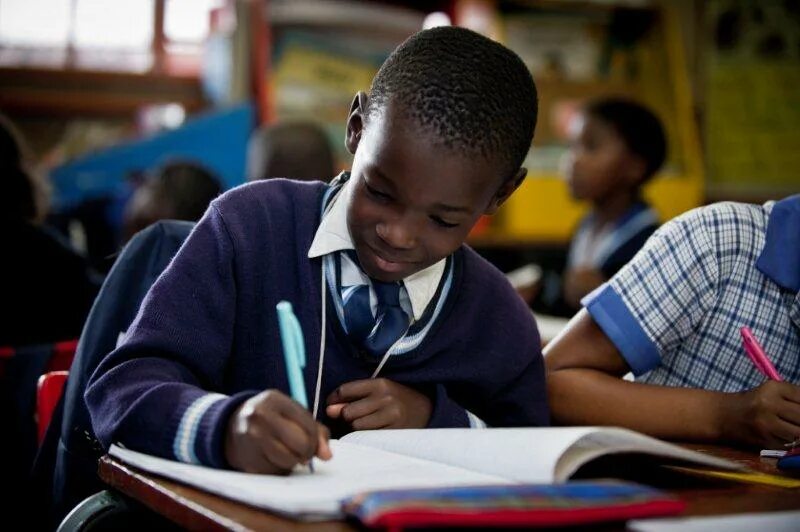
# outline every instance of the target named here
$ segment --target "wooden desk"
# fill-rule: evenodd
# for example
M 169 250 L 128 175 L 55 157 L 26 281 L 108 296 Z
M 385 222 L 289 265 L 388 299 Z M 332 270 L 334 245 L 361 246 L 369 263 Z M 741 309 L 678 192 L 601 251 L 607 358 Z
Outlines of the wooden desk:
M 137 500 L 185 528 L 197 530 L 250 530 L 295 531 L 350 532 L 356 529 L 342 521 L 306 524 L 293 521 L 175 482 L 142 472 L 109 457 L 103 457 L 99 464 L 99 475 L 109 485 L 124 494 Z M 762 485 L 724 482 L 705 487 L 689 482 L 687 487 L 668 490 L 684 499 L 689 504 L 684 516 L 692 516 L 774 511 L 800 509 L 800 488 L 786 489 Z M 719 446 L 703 445 L 685 445 L 685 447 L 740 462 L 755 470 L 773 474 L 783 474 L 775 468 L 775 459 L 760 458 L 754 453 Z

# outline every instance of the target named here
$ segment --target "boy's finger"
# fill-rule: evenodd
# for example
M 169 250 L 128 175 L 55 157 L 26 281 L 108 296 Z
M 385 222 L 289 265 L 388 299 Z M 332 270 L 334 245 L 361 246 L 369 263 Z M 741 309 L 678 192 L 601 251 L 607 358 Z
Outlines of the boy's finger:
M 295 455 L 282 443 L 273 437 L 265 437 L 261 443 L 262 451 L 265 459 L 274 465 L 277 470 L 284 473 L 290 471 L 297 464 L 302 461 Z
M 303 429 L 310 438 L 316 439 L 317 430 L 315 422 L 309 411 L 304 408 L 297 402 L 287 397 L 286 400 L 281 402 L 278 408 L 279 413 L 285 418 L 291 420 Z
M 315 454 L 317 436 L 316 433 L 316 426 L 313 427 L 314 433 L 310 434 L 293 420 L 287 418 L 283 418 L 283 422 L 275 424 L 272 428 L 272 432 L 277 439 L 292 453 L 297 457 L 299 461 L 303 462 L 309 459 Z
M 387 409 L 382 409 L 363 417 L 354 420 L 351 424 L 354 430 L 371 430 L 389 428 L 393 422 L 393 419 L 390 413 Z
M 346 404 L 342 410 L 340 417 L 349 423 L 374 413 L 380 409 L 386 406 L 391 402 L 391 398 L 387 397 L 378 397 L 368 396 L 368 397 Z
M 781 419 L 776 419 L 770 425 L 769 429 L 770 435 L 774 440 L 770 443 L 775 446 L 771 448 L 782 448 L 783 444 L 794 441 L 800 434 L 800 427 L 791 423 L 786 422 Z
M 334 419 L 340 417 L 342 409 L 348 404 L 346 403 L 339 403 L 335 404 L 331 404 L 326 407 L 326 414 L 330 417 Z
M 800 435 L 800 404 L 788 401 L 782 401 L 777 412 L 778 417 L 785 422 L 793 426 L 795 434 Z
M 800 386 L 795 385 L 790 383 L 781 383 L 780 393 L 783 398 L 796 404 L 800 405 Z
M 329 442 L 330 434 L 329 430 L 324 425 L 318 424 L 318 441 L 317 445 L 316 456 L 324 460 L 328 460 L 333 457 Z
M 345 383 L 336 388 L 327 398 L 326 403 L 333 404 L 353 401 L 367 396 L 373 392 L 378 381 L 375 379 L 364 379 Z

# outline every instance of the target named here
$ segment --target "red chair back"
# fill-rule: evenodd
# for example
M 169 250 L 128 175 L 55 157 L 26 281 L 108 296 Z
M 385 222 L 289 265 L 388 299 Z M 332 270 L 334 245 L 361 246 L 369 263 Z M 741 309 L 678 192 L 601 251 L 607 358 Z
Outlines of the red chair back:
M 36 411 L 37 431 L 37 442 L 41 444 L 51 419 L 54 410 L 62 394 L 68 375 L 68 371 L 60 370 L 58 371 L 51 371 L 40 376 L 37 385 Z

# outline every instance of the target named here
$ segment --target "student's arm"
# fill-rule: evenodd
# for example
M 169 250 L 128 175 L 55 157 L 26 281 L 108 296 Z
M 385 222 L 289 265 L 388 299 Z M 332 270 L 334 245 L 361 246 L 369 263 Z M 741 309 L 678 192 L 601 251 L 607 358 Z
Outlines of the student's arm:
M 582 310 L 571 322 L 566 331 L 545 348 L 545 362 L 548 373 L 548 391 L 553 419 L 561 425 L 615 425 L 630 428 L 658 437 L 679 440 L 726 441 L 780 448 L 800 434 L 800 388 L 787 383 L 767 382 L 756 389 L 741 393 L 727 393 L 685 388 L 666 387 L 625 381 L 620 377 L 631 370 L 616 347 L 596 324 L 586 310 Z
M 235 245 L 215 201 L 196 226 L 171 263 L 150 289 L 122 344 L 104 359 L 88 382 L 85 398 L 96 434 L 105 447 L 118 442 L 132 449 L 176 460 L 219 467 L 233 466 L 247 471 L 269 473 L 284 473 L 315 454 L 325 459 L 329 454 L 323 442 L 328 436 L 305 409 L 300 408 L 276 390 L 248 390 L 231 396 L 210 392 L 222 390 L 229 363 L 236 312 Z

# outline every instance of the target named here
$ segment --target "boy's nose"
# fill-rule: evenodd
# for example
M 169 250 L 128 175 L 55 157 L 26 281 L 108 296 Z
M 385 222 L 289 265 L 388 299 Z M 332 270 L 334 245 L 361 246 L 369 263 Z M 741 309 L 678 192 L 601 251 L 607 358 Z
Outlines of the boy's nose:
M 377 225 L 376 230 L 378 235 L 386 244 L 395 249 L 400 249 L 404 250 L 416 247 L 416 239 L 417 231 L 413 225 L 408 220 L 400 219 L 399 220 L 382 222 Z

